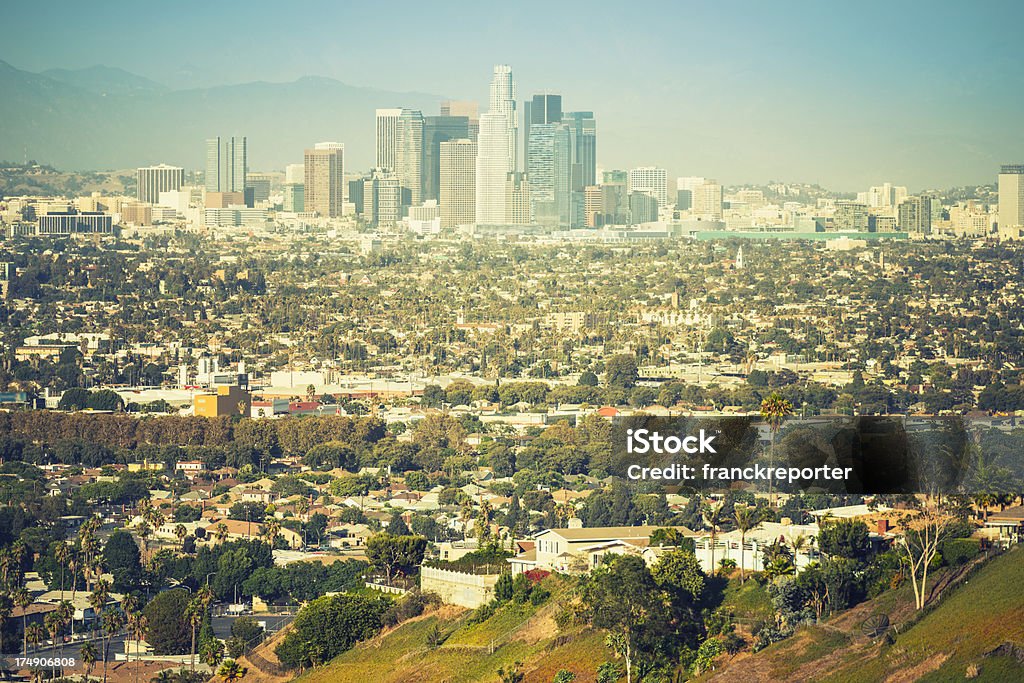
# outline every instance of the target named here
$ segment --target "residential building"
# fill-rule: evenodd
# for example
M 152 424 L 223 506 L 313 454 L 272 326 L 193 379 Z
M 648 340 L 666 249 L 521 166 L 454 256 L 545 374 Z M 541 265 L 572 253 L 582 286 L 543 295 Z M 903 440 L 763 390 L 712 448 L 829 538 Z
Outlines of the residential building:
M 716 180 L 706 179 L 702 184 L 692 187 L 692 204 L 691 213 L 696 217 L 706 220 L 720 220 L 722 216 L 722 187 Z
M 898 225 L 901 230 L 921 235 L 928 235 L 931 231 L 931 198 L 927 196 L 913 196 L 905 199 L 898 205 Z

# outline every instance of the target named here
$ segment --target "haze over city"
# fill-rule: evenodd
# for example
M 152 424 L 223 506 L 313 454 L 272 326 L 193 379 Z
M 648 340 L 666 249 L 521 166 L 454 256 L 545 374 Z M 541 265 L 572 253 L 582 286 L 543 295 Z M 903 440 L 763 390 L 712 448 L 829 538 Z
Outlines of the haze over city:
M 384 93 L 365 92 L 356 112 L 333 121 L 328 112 L 316 112 L 316 96 L 261 84 L 262 103 L 224 132 L 249 136 L 252 169 L 274 170 L 301 159 L 302 147 L 319 138 L 346 142 L 349 168 L 369 168 L 373 162 L 373 107 L 417 106 L 432 114 L 442 98 L 477 100 L 484 112 L 492 64 L 507 63 L 515 69 L 519 101 L 544 90 L 561 93 L 567 110 L 595 111 L 600 138 L 597 163 L 604 169 L 656 165 L 675 175 L 706 175 L 731 184 L 777 180 L 812 182 L 848 192 L 888 179 L 916 190 L 993 181 L 998 165 L 1024 156 L 1024 141 L 1012 131 L 1024 112 L 1024 93 L 1011 85 L 1024 80 L 1017 33 L 1023 12 L 1017 3 L 988 3 L 974 12 L 947 5 L 867 3 L 846 7 L 790 2 L 784 9 L 752 2 L 716 8 L 694 3 L 651 3 L 639 6 L 529 3 L 498 7 L 459 2 L 436 7 L 400 2 L 383 11 L 370 5 L 304 3 L 285 9 L 267 2 L 202 4 L 189 2 L 144 9 L 120 1 L 93 6 L 60 2 L 43 4 L 20 3 L 5 10 L 10 26 L 45 26 L 47 49 L 40 49 L 38 31 L 12 31 L 5 39 L 0 58 L 21 71 L 72 70 L 100 64 L 142 76 L 173 91 L 262 82 L 283 84 L 316 75 Z M 67 126 L 50 125 L 38 103 L 11 86 L 3 115 L 20 137 L 0 136 L 0 157 L 20 161 L 24 156 L 79 169 L 166 162 L 200 168 L 203 137 L 220 130 L 237 108 L 206 112 L 196 104 L 177 122 L 188 138 L 161 121 L 155 130 L 126 110 L 118 127 L 92 126 L 52 151 L 45 141 L 67 133 Z M 221 88 L 213 95 L 190 93 L 198 103 L 226 96 Z M 95 130 L 89 145 L 79 139 Z

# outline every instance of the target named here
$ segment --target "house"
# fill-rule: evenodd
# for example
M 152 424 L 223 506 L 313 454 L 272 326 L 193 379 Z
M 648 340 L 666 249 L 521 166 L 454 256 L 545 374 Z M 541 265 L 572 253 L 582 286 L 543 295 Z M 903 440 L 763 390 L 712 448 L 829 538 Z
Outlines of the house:
M 535 535 L 533 548 L 508 559 L 514 575 L 534 569 L 541 569 L 566 573 L 577 573 L 581 571 L 590 571 L 605 554 L 626 552 L 625 546 L 631 546 L 638 553 L 649 544 L 650 535 L 660 528 L 674 529 L 689 537 L 696 535 L 686 527 L 631 526 L 582 528 L 577 520 L 570 520 L 570 529 L 547 529 Z
M 175 468 L 176 472 L 181 472 L 189 476 L 194 476 L 206 470 L 206 466 L 202 461 L 196 460 L 191 460 L 187 461 L 180 461 L 176 463 Z
M 999 512 L 992 512 L 985 521 L 985 528 L 997 530 L 998 536 L 994 540 L 998 543 L 1005 546 L 1011 543 L 1020 543 L 1024 537 L 1024 506 L 1014 506 Z

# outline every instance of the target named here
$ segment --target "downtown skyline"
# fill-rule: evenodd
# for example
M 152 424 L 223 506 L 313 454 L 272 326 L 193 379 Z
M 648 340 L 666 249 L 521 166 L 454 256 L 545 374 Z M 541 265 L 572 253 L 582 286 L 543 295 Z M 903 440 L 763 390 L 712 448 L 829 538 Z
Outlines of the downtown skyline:
M 510 64 L 516 72 L 520 105 L 534 93 L 558 92 L 571 108 L 591 109 L 600 120 L 599 166 L 605 169 L 652 165 L 667 168 L 670 176 L 702 174 L 729 184 L 762 183 L 772 180 L 817 183 L 838 191 L 851 191 L 885 179 L 917 189 L 993 182 L 995 167 L 1024 157 L 1024 144 L 1011 128 L 1024 112 L 1024 95 L 1010 86 L 1024 76 L 1007 23 L 993 18 L 1021 13 L 1015 5 L 983 15 L 938 5 L 923 13 L 904 5 L 887 11 L 887 22 L 872 29 L 869 19 L 883 9 L 870 3 L 855 11 L 796 3 L 788 13 L 774 13 L 755 5 L 739 5 L 730 13 L 693 6 L 643 5 L 635 13 L 653 20 L 630 23 L 622 10 L 597 7 L 587 14 L 574 4 L 551 11 L 553 19 L 572 13 L 576 19 L 557 31 L 529 8 L 470 12 L 464 4 L 431 10 L 404 5 L 396 11 L 409 22 L 395 22 L 395 39 L 384 49 L 363 49 L 382 29 L 382 18 L 363 8 L 304 4 L 300 14 L 343 19 L 345 28 L 336 42 L 299 41 L 294 16 L 267 23 L 258 2 L 215 41 L 211 32 L 234 6 L 218 7 L 189 33 L 180 17 L 155 8 L 149 11 L 148 49 L 137 55 L 130 48 L 138 39 L 129 29 L 140 21 L 111 3 L 80 17 L 84 10 L 57 2 L 66 17 L 116 26 L 128 36 L 127 50 L 85 53 L 72 43 L 44 51 L 23 36 L 13 36 L 0 56 L 18 69 L 33 71 L 97 63 L 127 70 L 186 93 L 199 88 L 240 89 L 244 83 L 283 84 L 314 75 L 331 78 L 356 87 L 393 91 L 372 104 L 379 108 L 408 106 L 435 115 L 440 99 L 476 100 L 486 111 L 488 72 L 494 63 Z M 374 150 L 359 141 L 373 136 L 372 108 L 364 119 L 309 131 L 312 138 L 346 140 L 353 168 L 370 168 Z M 237 130 L 224 132 L 249 136 L 253 149 L 251 168 L 271 170 L 297 160 L 299 154 L 288 155 L 265 122 L 249 127 L 239 120 Z M 438 39 L 440 48 L 420 55 L 404 39 L 413 28 Z M 136 144 L 138 155 L 130 165 L 166 162 L 199 167 L 189 156 L 165 160 Z M 32 21 L 33 9 L 13 8 L 12 20 Z M 0 157 L 20 159 L 22 148 L 5 144 Z M 238 44 L 242 35 L 267 47 L 255 52 Z M 913 36 L 892 28 L 913 19 L 916 29 Z M 450 18 L 461 9 L 466 21 L 456 30 Z M 984 53 L 969 49 L 973 41 L 984 38 Z M 410 92 L 412 102 L 393 101 L 399 92 Z M 279 122 L 282 130 L 292 124 L 286 111 Z

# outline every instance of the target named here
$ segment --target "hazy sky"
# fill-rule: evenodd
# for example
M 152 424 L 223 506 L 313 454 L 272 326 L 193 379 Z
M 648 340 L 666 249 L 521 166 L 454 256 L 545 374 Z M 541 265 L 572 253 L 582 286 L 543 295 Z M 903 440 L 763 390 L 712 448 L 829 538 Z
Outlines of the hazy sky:
M 119 67 L 177 88 L 262 80 L 285 81 L 308 75 L 329 76 L 351 84 L 485 101 L 492 64 L 511 64 L 521 99 L 543 89 L 563 93 L 563 108 L 596 111 L 599 165 L 605 168 L 651 165 L 667 166 L 671 175 L 706 175 L 728 184 L 776 179 L 816 182 L 852 191 L 887 180 L 916 189 L 993 181 L 1000 163 L 1024 162 L 1024 58 L 1022 52 L 1023 2 L 665 2 L 401 2 L 174 2 L 7 2 L 0 58 L 28 71 L 102 64 Z

